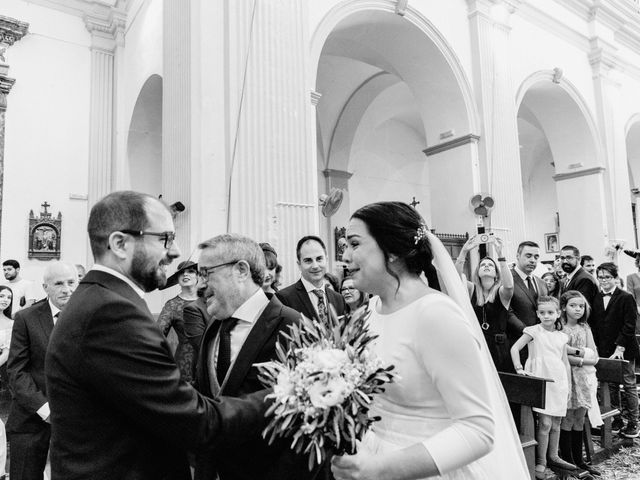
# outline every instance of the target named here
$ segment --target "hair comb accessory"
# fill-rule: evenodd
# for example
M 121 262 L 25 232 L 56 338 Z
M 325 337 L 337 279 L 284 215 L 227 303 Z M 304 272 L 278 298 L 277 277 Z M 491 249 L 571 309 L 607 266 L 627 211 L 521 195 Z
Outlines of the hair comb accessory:
M 422 224 L 417 230 L 416 234 L 414 237 L 414 244 L 417 245 L 421 240 L 426 239 L 429 231 L 426 225 Z

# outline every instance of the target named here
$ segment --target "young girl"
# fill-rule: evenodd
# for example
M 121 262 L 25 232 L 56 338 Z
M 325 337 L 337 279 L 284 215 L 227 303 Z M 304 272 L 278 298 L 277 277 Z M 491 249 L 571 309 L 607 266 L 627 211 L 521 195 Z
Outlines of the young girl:
M 542 296 L 538 298 L 537 313 L 540 324 L 524 328 L 522 337 L 513 345 L 510 352 L 516 373 L 524 375 L 529 374 L 540 377 L 553 379 L 546 385 L 545 409 L 536 408 L 532 409 L 538 413 L 538 424 L 536 439 L 538 443 L 535 473 L 536 479 L 546 479 L 553 475 L 547 468 L 547 457 L 549 466 L 573 470 L 577 469 L 574 465 L 563 460 L 558 456 L 560 422 L 566 413 L 569 394 L 570 370 L 567 354 L 568 335 L 560 331 L 562 327 L 559 304 L 556 298 L 548 296 Z M 521 365 L 519 352 L 525 345 L 529 345 L 529 354 L 525 367 Z
M 585 414 L 593 407 L 595 415 L 599 417 L 598 405 L 595 396 L 597 385 L 596 370 L 594 366 L 598 360 L 597 351 L 591 330 L 587 323 L 590 312 L 590 307 L 584 296 L 576 290 L 569 290 L 562 295 L 560 300 L 561 314 L 564 325 L 563 330 L 569 337 L 569 346 L 576 349 L 576 355 L 569 355 L 568 359 L 572 370 L 571 392 L 566 415 L 561 424 L 560 445 L 560 452 L 563 459 L 599 477 L 601 473 L 586 463 L 582 455 L 582 442 Z

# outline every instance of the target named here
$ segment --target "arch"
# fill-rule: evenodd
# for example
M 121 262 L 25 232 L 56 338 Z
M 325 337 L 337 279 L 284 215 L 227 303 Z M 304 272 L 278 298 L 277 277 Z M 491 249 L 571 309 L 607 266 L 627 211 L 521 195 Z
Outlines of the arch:
M 552 232 L 559 233 L 561 244 L 579 243 L 586 252 L 593 252 L 600 248 L 597 229 L 605 225 L 606 213 L 600 201 L 602 190 L 601 176 L 605 166 L 605 156 L 596 123 L 582 95 L 569 80 L 550 70 L 534 72 L 523 81 L 516 95 L 517 117 L 524 204 L 527 237 L 541 242 L 545 234 Z M 550 260 L 554 259 L 554 252 L 542 252 L 544 259 Z M 588 191 L 594 195 L 584 195 Z
M 147 193 L 156 196 L 162 193 L 162 77 L 154 73 L 145 82 L 140 90 L 132 113 L 127 140 L 127 163 L 129 174 L 129 184 L 131 189 Z
M 552 84 L 562 89 L 573 101 L 579 110 L 585 122 L 591 137 L 594 142 L 595 151 L 597 156 L 597 166 L 605 166 L 603 146 L 598 131 L 597 124 L 593 115 L 584 98 L 577 88 L 563 75 L 557 84 L 553 80 L 555 72 L 552 70 L 542 70 L 533 73 L 524 79 L 517 91 L 516 98 L 516 110 L 518 112 L 526 95 L 535 85 L 543 83 L 548 84 Z
M 475 101 L 472 88 L 461 62 L 450 45 L 436 27 L 419 11 L 409 5 L 403 17 L 433 42 L 443 56 L 455 77 L 456 83 L 463 97 L 468 121 L 468 133 L 479 135 L 481 130 L 480 116 Z M 395 15 L 396 2 L 388 0 L 353 0 L 344 2 L 332 8 L 324 17 L 318 25 L 312 35 L 310 52 L 311 74 L 311 79 L 317 79 L 321 55 L 327 39 L 339 24 L 349 17 L 360 12 L 375 11 L 389 13 Z

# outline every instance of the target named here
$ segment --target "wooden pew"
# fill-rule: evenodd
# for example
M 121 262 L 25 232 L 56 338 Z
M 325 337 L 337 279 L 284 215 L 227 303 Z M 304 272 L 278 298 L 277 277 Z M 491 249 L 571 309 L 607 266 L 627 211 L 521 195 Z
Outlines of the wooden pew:
M 610 454 L 614 447 L 612 428 L 612 421 L 614 416 L 620 413 L 618 409 L 612 407 L 609 389 L 609 384 L 615 384 L 620 385 L 623 381 L 623 376 L 624 368 L 629 362 L 625 360 L 617 360 L 606 358 L 600 358 L 596 366 L 596 372 L 600 387 L 600 407 L 602 418 L 604 423 L 600 428 L 601 433 L 600 440 L 600 447 L 595 449 L 591 435 L 591 427 L 587 416 L 584 432 L 586 456 L 588 461 L 592 461 L 596 457 L 604 458 Z
M 545 408 L 546 383 L 553 380 L 538 377 L 499 372 L 501 381 L 509 402 L 520 406 L 520 418 L 515 422 L 519 433 L 521 443 L 531 478 L 535 479 L 535 448 L 537 444 L 535 437 L 535 424 L 532 409 L 532 407 L 541 408 Z

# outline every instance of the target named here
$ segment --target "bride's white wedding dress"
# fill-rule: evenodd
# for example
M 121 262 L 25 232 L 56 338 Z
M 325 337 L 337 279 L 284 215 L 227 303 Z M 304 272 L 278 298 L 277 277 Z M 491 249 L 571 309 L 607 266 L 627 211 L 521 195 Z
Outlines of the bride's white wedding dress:
M 496 372 L 488 372 L 486 345 L 478 341 L 478 334 L 470 324 L 463 311 L 450 297 L 435 291 L 420 298 L 391 314 L 379 314 L 379 298 L 371 300 L 370 330 L 379 336 L 374 345 L 374 351 L 388 364 L 394 364 L 400 377 L 395 383 L 386 386 L 386 391 L 375 398 L 371 413 L 382 418 L 363 439 L 360 450 L 378 454 L 422 443 L 431 455 L 442 475 L 434 478 L 475 480 L 490 479 L 527 479 L 528 474 L 517 435 L 512 424 L 503 415 L 510 415 L 506 403 L 496 406 L 495 380 L 488 378 Z M 496 423 L 498 408 L 502 420 Z

